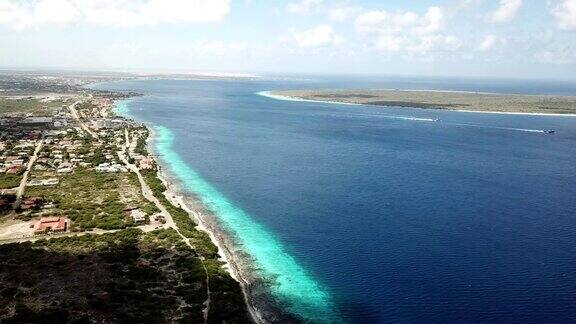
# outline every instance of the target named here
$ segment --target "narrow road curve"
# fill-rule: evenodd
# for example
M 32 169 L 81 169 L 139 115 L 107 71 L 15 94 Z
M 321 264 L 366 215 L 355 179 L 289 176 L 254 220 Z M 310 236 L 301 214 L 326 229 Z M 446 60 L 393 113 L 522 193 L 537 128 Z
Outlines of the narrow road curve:
M 80 118 L 77 109 L 76 111 L 76 106 L 82 102 L 81 100 L 75 102 L 69 106 L 69 109 L 74 119 L 80 124 L 81 128 L 89 134 L 94 138 L 97 139 L 99 138 L 97 134 L 90 129 L 89 128 Z
M 125 135 L 125 142 L 120 151 L 117 152 L 119 159 L 124 163 L 127 168 L 136 174 L 141 186 L 143 196 L 149 201 L 153 203 L 160 210 L 166 221 L 165 225 L 175 230 L 182 239 L 190 248 L 194 250 L 194 246 L 190 242 L 189 238 L 186 237 L 180 232 L 171 215 L 162 203 L 156 198 L 136 165 L 130 163 L 126 158 L 126 154 L 128 150 L 130 141 L 129 133 L 127 128 L 124 129 Z M 209 274 L 204 262 L 203 257 L 199 257 L 200 259 L 206 275 L 207 298 L 204 304 L 205 307 L 203 311 L 204 319 L 204 323 L 208 323 L 208 317 L 210 309 L 211 297 Z
M 33 165 L 37 159 L 38 154 L 41 149 L 43 145 L 43 135 L 42 138 L 38 141 L 32 157 L 30 159 L 28 163 L 19 186 L 16 193 L 16 199 L 13 205 L 13 212 L 15 212 L 20 206 L 27 182 L 29 173 L 32 169 Z

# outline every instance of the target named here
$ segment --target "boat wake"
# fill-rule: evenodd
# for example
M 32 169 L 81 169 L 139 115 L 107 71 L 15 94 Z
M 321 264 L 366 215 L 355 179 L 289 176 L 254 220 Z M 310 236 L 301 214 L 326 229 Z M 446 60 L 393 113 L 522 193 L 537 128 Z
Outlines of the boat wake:
M 509 127 L 497 126 L 486 125 L 469 123 L 463 123 L 445 122 L 438 118 L 429 118 L 410 116 L 399 116 L 379 114 L 355 114 L 349 116 L 354 117 L 381 118 L 389 119 L 404 120 L 408 121 L 429 122 L 441 123 L 442 125 L 457 126 L 468 127 L 481 128 L 501 130 L 523 132 L 533 133 L 548 134 L 553 134 L 556 132 L 553 130 L 539 129 L 530 129 Z
M 337 116 L 351 117 L 354 118 L 363 117 L 371 119 L 374 118 L 395 119 L 398 120 L 416 121 L 425 122 L 435 122 L 440 121 L 439 119 L 435 118 L 429 118 L 410 116 L 398 116 L 394 115 L 378 114 L 350 114 L 348 115 L 334 115 Z
M 439 121 L 438 119 L 428 118 L 415 117 L 405 116 L 396 116 L 384 115 L 380 115 L 382 116 L 378 116 L 378 117 L 394 119 L 407 120 L 412 121 L 431 122 L 435 122 Z
M 468 123 L 458 123 L 442 122 L 443 125 L 448 125 L 470 127 L 493 129 L 511 131 L 546 134 L 555 134 L 555 130 L 537 129 L 530 129 L 507 127 L 494 126 Z M 398 116 L 378 114 L 377 115 L 369 114 L 354 114 L 353 117 L 359 117 L 359 116 L 372 118 L 376 117 L 381 118 L 412 121 L 427 122 L 441 122 L 441 120 L 437 118 L 427 118 L 407 116 Z M 359 104 L 344 103 L 338 102 L 325 101 L 313 100 L 276 95 L 268 91 L 262 91 L 257 93 L 258 95 L 279 100 L 288 101 L 321 103 L 357 105 Z
M 550 134 L 554 134 L 555 132 L 554 130 L 534 129 L 530 129 L 518 128 L 508 127 L 494 126 L 477 124 L 465 123 L 442 123 L 446 125 L 461 126 L 467 127 L 484 128 L 491 129 L 504 130 L 511 131 L 524 132 L 533 133 Z

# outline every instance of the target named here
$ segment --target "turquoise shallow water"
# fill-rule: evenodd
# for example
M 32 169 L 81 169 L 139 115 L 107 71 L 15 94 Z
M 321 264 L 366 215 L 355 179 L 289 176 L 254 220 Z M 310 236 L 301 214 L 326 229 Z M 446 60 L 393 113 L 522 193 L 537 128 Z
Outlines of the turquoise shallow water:
M 131 100 L 119 100 L 115 102 L 115 105 L 113 111 L 118 115 L 123 117 L 130 118 L 131 116 L 129 112 L 129 106 L 128 106 Z
M 328 321 L 335 320 L 334 309 L 329 295 L 298 263 L 294 258 L 285 251 L 281 243 L 261 225 L 255 222 L 252 217 L 236 206 L 201 177 L 181 159 L 179 155 L 172 150 L 174 135 L 168 128 L 161 126 L 156 126 L 155 148 L 162 160 L 185 186 L 187 190 L 198 196 L 207 207 L 215 212 L 219 219 L 226 227 L 241 243 L 245 251 L 251 255 L 255 262 L 257 268 L 261 271 L 265 278 L 274 278 L 273 295 L 288 306 L 290 311 L 308 319 Z
M 168 167 L 171 173 L 175 175 L 189 192 L 199 197 L 205 206 L 214 212 L 227 231 L 232 234 L 245 251 L 251 256 L 260 275 L 267 280 L 273 279 L 271 294 L 289 312 L 315 322 L 336 322 L 340 321 L 329 293 L 286 251 L 282 244 L 276 237 L 260 224 L 254 221 L 252 217 L 230 201 L 215 188 L 202 178 L 197 172 L 187 165 L 173 149 L 174 135 L 168 127 L 155 125 L 154 149 L 161 159 L 162 163 Z M 123 116 L 130 116 L 129 109 L 129 101 L 117 101 L 115 112 Z

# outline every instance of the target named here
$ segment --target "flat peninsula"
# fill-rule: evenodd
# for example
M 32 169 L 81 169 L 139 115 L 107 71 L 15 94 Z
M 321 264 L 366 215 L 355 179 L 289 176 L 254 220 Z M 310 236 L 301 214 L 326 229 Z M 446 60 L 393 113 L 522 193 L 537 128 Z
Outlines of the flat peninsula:
M 576 115 L 576 96 L 525 95 L 484 93 L 449 91 L 421 90 L 299 90 L 277 91 L 267 92 L 269 96 L 288 99 L 351 104 L 357 104 L 432 109 L 502 113 L 547 114 Z

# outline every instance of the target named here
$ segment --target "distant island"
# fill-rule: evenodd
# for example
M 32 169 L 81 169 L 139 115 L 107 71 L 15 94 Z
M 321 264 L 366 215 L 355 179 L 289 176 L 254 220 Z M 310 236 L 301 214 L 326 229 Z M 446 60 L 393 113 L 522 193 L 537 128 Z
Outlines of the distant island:
M 362 90 L 349 89 L 345 90 L 295 90 L 266 92 L 261 94 L 279 99 L 298 100 L 304 100 L 336 103 L 402 107 L 464 111 L 471 111 L 501 113 L 548 114 L 576 114 L 576 96 L 521 95 L 513 94 L 504 94 L 425 90 Z

